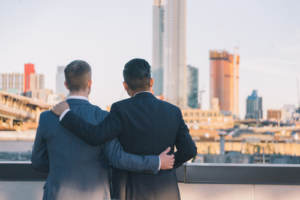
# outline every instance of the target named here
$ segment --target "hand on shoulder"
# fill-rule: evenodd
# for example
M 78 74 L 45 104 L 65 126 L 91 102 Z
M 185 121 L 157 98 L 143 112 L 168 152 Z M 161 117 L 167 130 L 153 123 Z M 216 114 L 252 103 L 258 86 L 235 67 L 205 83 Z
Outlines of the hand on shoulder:
M 59 103 L 52 107 L 51 111 L 55 114 L 55 115 L 60 116 L 65 110 L 70 109 L 69 104 L 65 101 L 63 101 Z

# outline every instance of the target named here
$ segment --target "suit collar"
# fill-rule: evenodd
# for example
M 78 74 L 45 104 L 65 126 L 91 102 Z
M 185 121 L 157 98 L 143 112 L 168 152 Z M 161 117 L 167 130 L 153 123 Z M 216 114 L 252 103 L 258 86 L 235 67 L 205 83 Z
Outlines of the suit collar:
M 137 93 L 132 97 L 156 97 L 149 91 L 144 91 L 142 92 Z
M 68 96 L 66 100 L 67 100 L 68 103 L 73 104 L 89 104 L 89 102 L 88 98 L 87 98 L 83 96 Z

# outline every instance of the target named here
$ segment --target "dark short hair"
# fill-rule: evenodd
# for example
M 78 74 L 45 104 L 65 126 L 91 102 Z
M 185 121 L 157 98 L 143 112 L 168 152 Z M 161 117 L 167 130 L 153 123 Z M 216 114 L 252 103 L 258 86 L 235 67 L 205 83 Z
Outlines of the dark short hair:
M 148 89 L 150 86 L 151 72 L 151 68 L 149 64 L 146 60 L 142 59 L 135 58 L 126 63 L 124 67 L 123 73 L 124 81 L 126 82 L 130 89 L 134 90 L 143 89 Z
M 86 62 L 82 60 L 75 60 L 73 61 L 67 65 L 64 71 L 66 83 L 70 91 L 78 91 L 87 87 L 88 81 L 90 77 L 89 73 L 91 73 L 91 69 L 90 65 Z

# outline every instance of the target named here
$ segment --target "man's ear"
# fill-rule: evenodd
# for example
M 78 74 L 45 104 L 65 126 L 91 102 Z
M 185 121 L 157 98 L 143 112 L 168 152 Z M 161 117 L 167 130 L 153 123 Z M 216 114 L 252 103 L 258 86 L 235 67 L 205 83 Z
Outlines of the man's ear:
M 91 88 L 92 84 L 92 80 L 89 80 L 88 83 L 88 87 Z
M 149 83 L 150 83 L 149 87 L 150 85 L 150 91 L 153 95 L 154 94 L 153 87 L 154 81 L 155 80 L 151 78 Z
M 152 88 L 154 83 L 154 79 L 152 78 L 150 78 L 150 88 Z
M 64 84 L 66 89 L 69 90 L 69 88 L 65 80 Z
M 126 83 L 124 80 L 123 85 L 124 88 L 127 92 L 129 88 L 127 83 Z
M 132 96 L 132 92 L 127 83 L 124 81 L 123 84 L 123 86 L 129 96 Z

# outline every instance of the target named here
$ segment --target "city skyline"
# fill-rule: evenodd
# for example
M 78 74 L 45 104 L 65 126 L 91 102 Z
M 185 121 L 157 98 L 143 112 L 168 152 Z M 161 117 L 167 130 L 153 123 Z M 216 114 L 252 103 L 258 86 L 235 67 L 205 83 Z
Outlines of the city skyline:
M 152 9 L 153 1 L 139 1 L 135 0 L 128 2 L 119 1 L 103 2 L 89 1 L 81 2 L 55 1 L 49 2 L 21 1 L 5 1 L 0 8 L 0 24 L 3 28 L 0 32 L 0 57 L 2 61 L 0 69 L 0 73 L 11 72 L 21 72 L 24 64 L 28 62 L 33 62 L 40 73 L 46 74 L 46 88 L 55 89 L 55 77 L 57 65 L 65 65 L 74 59 L 85 59 L 92 65 L 94 81 L 92 95 L 93 102 L 103 107 L 127 96 L 122 87 L 122 69 L 125 62 L 134 57 L 145 57 L 151 64 L 152 44 Z M 209 86 L 209 66 L 208 53 L 210 49 L 225 49 L 232 52 L 234 47 L 238 46 L 241 57 L 240 70 L 240 114 L 244 117 L 246 108 L 245 101 L 250 92 L 257 88 L 264 99 L 264 111 L 271 108 L 278 109 L 285 104 L 294 104 L 298 102 L 297 97 L 296 78 L 299 74 L 300 59 L 298 55 L 300 51 L 299 2 L 295 1 L 282 2 L 275 1 L 249 1 L 245 3 L 233 1 L 222 2 L 218 1 L 202 2 L 194 0 L 187 0 L 187 63 L 199 67 L 199 76 L 200 88 L 205 88 L 204 101 L 204 108 L 208 108 Z M 74 15 L 74 13 L 84 13 L 84 15 Z

